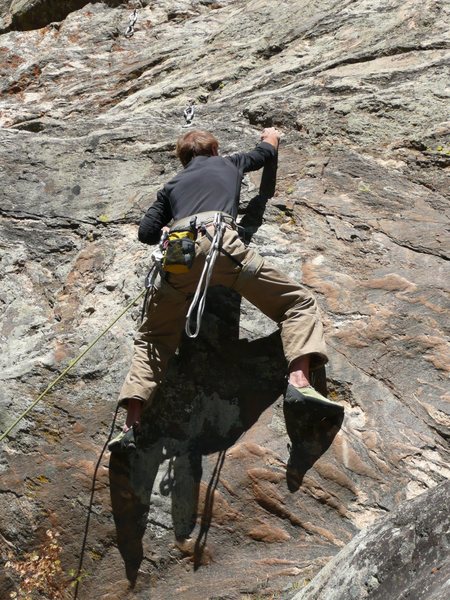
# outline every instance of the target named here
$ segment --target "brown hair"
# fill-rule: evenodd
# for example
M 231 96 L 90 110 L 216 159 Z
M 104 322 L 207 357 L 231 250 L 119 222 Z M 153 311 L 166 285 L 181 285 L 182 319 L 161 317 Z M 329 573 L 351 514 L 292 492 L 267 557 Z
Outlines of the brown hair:
M 176 148 L 176 154 L 183 166 L 186 166 L 193 157 L 201 155 L 206 156 L 213 156 L 217 154 L 219 143 L 217 139 L 209 132 L 200 130 L 193 130 L 181 136 L 177 141 Z

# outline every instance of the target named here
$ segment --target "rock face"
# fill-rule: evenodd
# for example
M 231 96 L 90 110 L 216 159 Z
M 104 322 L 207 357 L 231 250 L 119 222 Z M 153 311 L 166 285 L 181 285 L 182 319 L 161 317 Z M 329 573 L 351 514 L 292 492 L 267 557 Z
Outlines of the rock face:
M 61 534 L 63 579 L 75 570 L 77 598 L 161 598 L 210 599 L 291 598 L 347 545 L 337 568 L 363 569 L 367 555 L 352 550 L 378 534 L 394 549 L 390 527 L 400 527 L 395 508 L 423 524 L 432 548 L 424 564 L 440 576 L 445 567 L 433 510 L 419 510 L 448 478 L 448 348 L 445 329 L 448 306 L 448 177 L 450 124 L 448 120 L 448 5 L 438 1 L 399 0 L 336 2 L 270 1 L 65 3 L 65 14 L 53 12 L 54 3 L 41 1 L 39 13 L 49 15 L 30 30 L 12 17 L 19 4 L 31 12 L 37 2 L 0 2 L 4 32 L 0 37 L 0 163 L 2 182 L 0 237 L 1 367 L 0 428 L 2 432 L 140 291 L 152 251 L 136 241 L 137 223 L 158 189 L 179 167 L 173 153 L 176 137 L 186 130 L 182 111 L 191 99 L 196 103 L 194 126 L 215 131 L 223 154 L 253 147 L 263 126 L 276 125 L 283 130 L 276 195 L 265 203 L 258 196 L 259 175 L 245 177 L 241 218 L 248 239 L 270 261 L 315 292 L 323 311 L 331 358 L 325 373 L 329 396 L 346 406 L 341 427 L 314 426 L 305 440 L 305 468 L 294 483 L 286 481 L 287 438 L 282 399 L 286 370 L 276 326 L 239 298 L 222 290 L 211 290 L 200 340 L 184 340 L 146 422 L 147 445 L 130 463 L 100 455 L 109 432 L 118 391 L 129 364 L 141 307 L 132 308 L 1 444 L 0 525 L 3 557 L 43 551 L 46 529 Z M 0 596 L 5 597 L 21 583 L 10 567 L 0 574 Z M 407 582 L 401 578 L 394 596 L 366 586 L 366 598 L 407 598 Z M 323 573 L 304 592 L 306 598 L 329 599 Z M 134 36 L 124 35 L 134 8 L 138 8 Z M 400 563 L 420 571 L 414 552 Z M 448 596 L 432 588 L 433 600 Z M 439 517 L 448 521 L 448 505 Z M 376 555 L 383 573 L 383 556 Z
M 89 4 L 89 0 L 65 0 L 62 2 L 59 0 L 1 0 L 0 5 L 2 12 L 1 16 L 3 24 L 0 29 L 6 31 L 10 29 L 25 30 L 31 30 L 45 27 L 51 23 L 63 20 L 69 14 Z M 104 3 L 110 6 L 117 6 L 121 4 L 127 4 L 119 0 L 105 0 Z
M 358 534 L 321 572 L 302 592 L 294 596 L 293 600 L 312 600 L 318 598 L 360 600 L 364 598 L 382 599 L 393 597 L 400 599 L 409 598 L 433 600 L 447 597 L 450 590 L 450 566 L 448 558 L 448 542 L 449 526 L 448 517 L 450 506 L 449 482 L 446 482 L 406 504 L 401 506 L 391 515 L 373 527 Z

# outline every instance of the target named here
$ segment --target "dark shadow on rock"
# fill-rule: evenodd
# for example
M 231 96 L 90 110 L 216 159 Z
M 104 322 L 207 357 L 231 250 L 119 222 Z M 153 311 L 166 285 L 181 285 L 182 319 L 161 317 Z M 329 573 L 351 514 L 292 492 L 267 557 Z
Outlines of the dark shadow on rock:
M 116 528 L 118 549 L 124 561 L 126 575 L 132 587 L 135 584 L 139 568 L 143 558 L 142 539 L 145 533 L 147 520 L 150 504 L 150 495 L 160 462 L 160 451 L 156 450 L 148 454 L 147 460 L 141 460 L 140 453 L 125 455 L 111 454 L 109 466 L 110 492 L 113 516 Z M 147 469 L 145 474 L 140 474 L 143 468 Z M 141 484 L 136 486 L 136 479 Z
M 225 459 L 225 450 L 222 450 L 218 455 L 217 461 L 208 485 L 205 497 L 203 514 L 202 514 L 199 534 L 195 543 L 193 555 L 194 561 L 194 569 L 197 570 L 202 563 L 202 559 L 205 551 L 208 534 L 212 519 L 214 499 L 214 493 L 220 479 L 221 472 Z
M 276 401 L 284 391 L 286 365 L 278 332 L 256 341 L 241 340 L 221 335 L 231 330 L 226 320 L 221 318 L 220 312 L 232 299 L 229 290 L 210 289 L 200 336 L 195 340 L 183 339 L 178 355 L 172 361 L 164 383 L 159 389 L 152 405 L 144 415 L 139 450 L 130 456 L 110 456 L 110 489 L 119 550 L 124 560 L 128 579 L 133 585 L 143 556 L 142 540 L 150 505 L 151 494 L 160 465 L 166 462 L 166 471 L 160 483 L 159 490 L 162 495 L 171 495 L 173 528 L 176 541 L 189 539 L 199 519 L 200 526 L 197 538 L 190 547 L 195 569 L 200 567 L 213 512 L 214 493 L 225 458 L 225 453 L 258 419 L 263 411 Z M 203 456 L 220 453 L 208 485 L 201 515 L 198 508 Z M 223 300 L 219 309 L 218 297 Z
M 287 432 L 291 442 L 290 447 L 290 455 L 286 472 L 286 478 L 288 489 L 292 492 L 297 491 L 301 485 L 305 474 L 326 451 L 330 446 L 341 427 L 344 417 L 344 413 L 331 417 L 324 416 L 320 409 L 313 407 L 307 408 L 290 403 L 285 400 L 283 404 L 283 409 Z M 325 367 L 320 367 L 311 374 L 311 383 L 322 395 L 327 396 L 326 377 Z
M 249 201 L 247 205 L 241 205 L 239 213 L 243 215 L 238 223 L 243 230 L 243 237 L 246 243 L 250 242 L 252 236 L 258 229 L 262 223 L 267 201 L 274 196 L 278 164 L 278 160 L 276 156 L 264 167 L 261 179 L 259 193 Z
M 14 30 L 25 31 L 43 28 L 52 23 L 64 20 L 71 12 L 78 10 L 89 4 L 92 0 L 66 0 L 62 2 L 59 0 L 42 0 L 38 2 L 24 2 L 18 4 L 15 8 L 12 4 L 12 24 L 11 28 Z M 110 6 L 119 6 L 123 0 L 103 0 L 104 3 Z M 100 0 L 93 0 L 94 3 Z
M 301 485 L 304 475 L 325 452 L 329 447 L 342 424 L 343 416 L 327 418 L 313 412 L 308 413 L 284 402 L 283 409 L 287 432 L 291 442 L 290 447 L 290 456 L 286 473 L 286 477 L 288 488 L 291 492 L 297 491 Z M 263 216 L 267 202 L 274 194 L 273 182 L 276 176 L 277 164 L 275 160 L 263 175 L 259 195 L 251 199 L 239 224 L 245 229 L 246 240 L 250 240 L 252 236 L 263 222 Z M 326 370 L 324 366 L 317 369 L 311 373 L 311 383 L 322 395 L 327 396 Z
M 243 212 L 244 213 L 239 222 L 240 231 L 243 239 L 246 244 L 249 244 L 253 235 L 263 223 L 263 218 L 268 199 L 258 194 L 249 201 Z

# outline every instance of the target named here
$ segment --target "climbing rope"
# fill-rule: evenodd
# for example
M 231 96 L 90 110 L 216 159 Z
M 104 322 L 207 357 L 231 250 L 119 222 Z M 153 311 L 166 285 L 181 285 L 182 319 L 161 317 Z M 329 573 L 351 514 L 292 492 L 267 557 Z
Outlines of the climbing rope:
M 80 555 L 77 572 L 74 575 L 71 581 L 75 584 L 73 600 L 77 600 L 83 567 L 83 564 L 87 546 L 87 541 L 94 498 L 96 487 L 97 474 L 106 449 L 111 439 L 114 432 L 119 406 L 117 404 L 108 437 L 103 446 L 95 467 L 92 480 L 90 498 L 88 506 L 88 510 Z
M 61 373 L 58 377 L 54 379 L 38 397 L 14 422 L 4 433 L 0 435 L 0 442 L 23 420 L 42 398 L 77 364 L 98 342 L 114 325 L 145 293 L 147 291 L 144 289 L 131 301 L 121 313 L 117 315 L 109 325 L 72 361 L 69 364 Z
M 212 239 L 210 248 L 206 257 L 205 262 L 196 291 L 188 311 L 186 318 L 185 333 L 191 338 L 197 337 L 199 333 L 206 300 L 206 295 L 216 259 L 220 251 L 223 234 L 223 226 L 224 226 L 222 213 L 218 212 L 214 218 L 214 235 Z M 195 324 L 195 329 L 192 328 L 191 321 L 194 311 L 196 311 Z

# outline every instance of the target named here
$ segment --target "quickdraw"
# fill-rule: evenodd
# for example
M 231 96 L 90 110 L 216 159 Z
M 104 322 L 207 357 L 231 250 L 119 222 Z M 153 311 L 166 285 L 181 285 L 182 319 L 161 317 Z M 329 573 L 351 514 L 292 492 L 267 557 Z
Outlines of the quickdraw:
M 150 295 L 154 293 L 155 289 L 155 284 L 157 276 L 161 274 L 163 270 L 162 265 L 164 258 L 166 242 L 168 237 L 168 231 L 163 231 L 157 248 L 153 252 L 151 256 L 153 264 L 145 279 L 145 295 L 142 307 L 141 316 L 141 322 L 144 321 Z
M 197 337 L 199 333 L 206 300 L 206 295 L 216 259 L 221 250 L 221 246 L 225 222 L 224 224 L 222 213 L 216 212 L 213 223 L 214 227 L 214 234 L 212 238 L 210 248 L 206 256 L 204 266 L 192 301 L 187 313 L 186 320 L 185 331 L 188 337 L 193 338 Z M 195 311 L 195 324 L 193 329 L 191 321 Z

